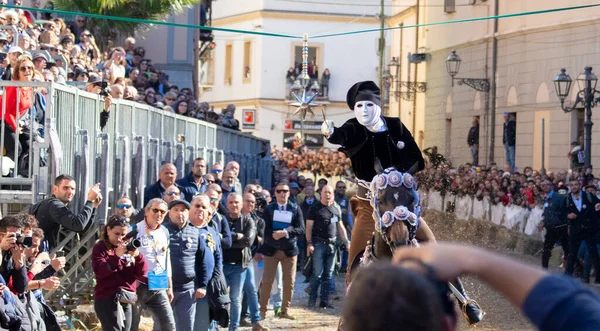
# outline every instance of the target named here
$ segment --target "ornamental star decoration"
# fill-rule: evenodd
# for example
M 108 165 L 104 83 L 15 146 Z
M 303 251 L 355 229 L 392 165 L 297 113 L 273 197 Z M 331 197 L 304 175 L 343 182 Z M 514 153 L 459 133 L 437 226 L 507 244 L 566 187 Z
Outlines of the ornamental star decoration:
M 303 88 L 302 96 L 300 98 L 296 93 L 292 93 L 297 100 L 289 105 L 298 107 L 292 116 L 295 116 L 299 114 L 301 119 L 304 120 L 306 117 L 307 113 L 310 113 L 314 118 L 315 114 L 311 108 L 319 105 L 313 102 L 313 101 L 317 94 L 317 93 L 311 94 L 313 95 L 308 95 L 306 89 Z

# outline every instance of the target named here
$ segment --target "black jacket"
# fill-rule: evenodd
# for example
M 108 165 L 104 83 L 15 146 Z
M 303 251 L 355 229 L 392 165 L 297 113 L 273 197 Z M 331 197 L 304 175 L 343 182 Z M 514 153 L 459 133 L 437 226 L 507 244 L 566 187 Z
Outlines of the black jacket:
M 467 139 L 468 146 L 473 146 L 471 145 L 479 144 L 479 125 L 475 125 L 477 126 L 472 126 L 469 131 Z
M 399 118 L 383 117 L 386 123 L 388 136 L 385 140 L 387 144 L 375 144 L 374 141 L 376 134 L 371 132 L 354 118 L 347 121 L 339 128 L 334 128 L 333 134 L 327 139 L 330 143 L 343 146 L 338 150 L 343 152 L 350 158 L 355 175 L 360 179 L 370 182 L 376 174 L 374 167 L 374 158 L 378 157 L 384 169 L 389 167 L 394 166 L 400 171 L 405 172 L 416 163 L 418 163 L 418 167 L 417 171 L 424 169 L 424 160 L 421 152 L 409 130 L 403 124 Z M 402 142 L 404 146 L 399 146 L 398 142 Z
M 241 216 L 233 220 L 229 215 L 227 218 L 229 224 L 232 240 L 232 246 L 228 249 L 223 249 L 223 264 L 241 264 L 245 269 L 252 261 L 252 255 L 250 247 L 253 244 L 256 237 L 256 226 L 254 220 L 248 216 L 239 215 Z M 244 236 L 238 240 L 236 234 L 240 233 Z
M 290 238 L 283 238 L 279 240 L 275 240 L 272 236 L 274 231 L 273 228 L 273 220 L 274 212 L 279 208 L 276 200 L 266 207 L 262 217 L 265 222 L 264 240 L 258 251 L 267 256 L 273 256 L 277 250 L 281 250 L 288 256 L 295 256 L 299 254 L 299 250 L 297 244 L 297 238 L 303 236 L 305 232 L 305 228 L 303 215 L 301 209 L 295 204 L 288 202 L 286 206 L 286 210 L 292 212 L 292 218 L 291 225 L 294 229 L 288 232 Z
M 516 138 L 516 121 L 512 118 L 507 121 L 504 122 L 503 137 L 503 144 L 508 144 L 508 146 L 515 146 Z
M 600 202 L 597 197 L 587 192 L 581 191 L 580 196 L 582 199 L 582 206 L 581 211 L 578 210 L 572 198 L 572 193 L 569 194 L 566 199 L 566 215 L 573 213 L 578 216 L 574 219 L 568 219 L 568 222 L 571 236 L 584 232 L 593 232 L 597 231 L 599 227 L 597 214 L 595 209 L 595 205 Z
M 166 188 L 161 185 L 160 179 L 159 181 L 155 182 L 155 183 L 148 186 L 144 189 L 144 202 L 142 207 L 141 205 L 141 208 L 145 208 L 147 204 L 151 199 L 156 198 L 163 198 L 163 195 L 166 190 Z M 179 188 L 182 194 L 185 190 L 176 183 L 172 184 Z
M 543 217 L 544 227 L 551 228 L 565 226 L 567 225 L 566 200 L 568 199 L 555 192 L 553 192 L 551 197 L 544 202 Z
M 80 233 L 84 231 L 91 220 L 95 218 L 96 214 L 96 210 L 91 201 L 87 201 L 80 212 L 77 214 L 72 211 L 61 201 L 54 197 L 52 197 L 41 201 L 31 207 L 30 212 L 38 220 L 39 226 L 44 232 L 45 237 L 48 242 L 50 251 L 57 246 L 57 237 L 61 225 L 69 230 Z
M 228 309 L 231 301 L 228 292 L 228 286 L 224 275 L 221 269 L 215 267 L 213 276 L 209 282 L 207 288 L 207 296 L 209 303 L 209 316 L 210 320 L 218 321 L 218 324 L 222 327 L 228 327 L 229 317 Z

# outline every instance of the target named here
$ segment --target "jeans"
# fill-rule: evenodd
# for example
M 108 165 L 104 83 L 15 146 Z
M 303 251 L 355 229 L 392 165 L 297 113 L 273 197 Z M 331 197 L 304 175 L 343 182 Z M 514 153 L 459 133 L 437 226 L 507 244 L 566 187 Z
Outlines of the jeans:
M 266 294 L 260 293 L 261 296 L 264 295 L 270 296 L 274 311 L 281 308 L 282 302 L 282 278 L 281 265 L 278 265 L 275 276 L 275 286 L 273 286 L 270 294 Z M 254 260 L 253 262 L 254 266 L 255 278 L 255 283 L 258 289 L 260 289 L 264 271 L 264 262 L 258 262 Z
M 176 324 L 176 331 L 189 331 L 193 330 L 196 307 L 195 300 L 194 301 L 195 289 L 190 289 L 190 290 L 179 292 L 174 292 L 174 298 L 171 304 L 173 311 Z
M 211 331 L 216 330 L 217 326 L 217 321 L 211 321 L 209 313 L 209 306 L 208 297 L 206 296 L 200 299 L 196 300 L 196 311 L 194 321 L 194 326 L 193 331 Z
M 101 324 L 102 331 L 129 331 L 131 327 L 132 317 L 132 305 L 130 304 L 119 303 L 122 307 L 125 313 L 124 328 L 120 328 L 118 324 L 118 315 L 117 304 L 113 298 L 103 298 L 105 299 L 95 300 L 94 305 L 94 309 L 97 316 Z
M 241 310 L 245 313 L 248 309 L 250 313 L 251 322 L 254 323 L 260 321 L 259 310 L 258 298 L 257 287 L 255 283 L 254 269 L 254 265 L 255 264 L 251 263 L 246 270 L 246 278 L 244 283 L 243 290 L 244 296 L 248 305 L 247 310 Z M 244 305 L 242 305 L 242 309 L 244 309 Z
M 313 271 L 310 284 L 311 288 L 309 303 L 315 303 L 317 299 L 319 286 L 321 284 L 321 302 L 328 302 L 332 276 L 333 277 L 335 253 L 336 252 L 335 245 L 322 243 L 314 243 L 313 262 Z
M 590 254 L 587 248 L 587 244 L 584 242 L 581 243 L 578 254 L 578 259 L 583 259 L 584 262 L 583 265 L 584 266 L 582 278 L 586 280 L 590 278 L 592 266 L 592 262 Z M 600 244 L 597 244 L 597 249 L 600 253 Z M 595 272 L 599 272 L 598 270 Z
M 508 164 L 512 172 L 513 171 L 515 170 L 515 146 L 509 146 L 508 144 L 504 144 L 505 149 L 506 153 L 506 164 Z
M 596 277 L 595 282 L 600 284 L 600 272 L 597 271 L 600 270 L 600 255 L 597 249 L 591 249 L 597 247 L 598 241 L 597 236 L 597 232 L 593 231 L 589 232 L 585 230 L 578 230 L 582 232 L 573 233 L 573 230 L 571 230 L 571 235 L 569 239 L 569 253 L 567 262 L 566 275 L 573 275 L 574 268 L 577 258 L 577 254 L 582 242 L 585 242 L 593 264 L 596 271 Z M 589 279 L 584 278 L 584 281 L 589 281 Z
M 229 286 L 230 297 L 231 301 L 230 310 L 230 316 L 229 330 L 236 330 L 239 326 L 241 311 L 242 293 L 247 273 L 247 269 L 238 264 L 232 264 L 224 263 L 223 268 L 223 272 Z
M 478 164 L 478 148 L 475 148 L 475 146 L 470 146 L 470 149 L 472 157 L 472 162 L 473 166 L 477 166 Z
M 569 245 L 568 226 L 556 227 L 546 227 L 546 232 L 544 240 L 542 255 L 542 267 L 546 269 L 548 268 L 549 262 L 551 255 L 552 250 L 554 247 L 556 242 L 560 242 L 566 257 L 569 255 Z
M 153 316 L 155 328 L 159 326 L 161 331 L 176 331 L 173 311 L 168 299 L 167 290 L 149 290 L 147 284 L 138 283 L 137 290 L 138 302 L 133 306 L 131 331 L 138 331 L 141 316 L 143 308 L 148 308 Z

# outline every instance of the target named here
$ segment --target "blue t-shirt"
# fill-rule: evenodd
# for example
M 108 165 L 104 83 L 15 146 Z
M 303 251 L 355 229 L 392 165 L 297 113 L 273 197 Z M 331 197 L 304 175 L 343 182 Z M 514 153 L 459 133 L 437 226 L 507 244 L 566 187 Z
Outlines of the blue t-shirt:
M 533 289 L 525 300 L 523 308 L 523 312 L 538 329 L 543 331 L 584 330 L 600 330 L 600 296 L 584 285 L 580 281 L 564 275 L 559 275 L 555 274 L 543 278 Z

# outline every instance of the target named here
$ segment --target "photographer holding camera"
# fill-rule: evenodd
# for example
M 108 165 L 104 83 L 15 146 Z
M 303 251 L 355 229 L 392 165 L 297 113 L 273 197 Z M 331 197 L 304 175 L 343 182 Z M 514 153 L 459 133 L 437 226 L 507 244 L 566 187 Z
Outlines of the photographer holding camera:
M 37 300 L 41 302 L 45 302 L 43 296 L 42 289 L 53 291 L 60 286 L 60 279 L 54 275 L 65 267 L 66 260 L 64 256 L 51 258 L 47 252 L 40 252 L 40 246 L 44 238 L 43 230 L 37 228 L 33 228 L 31 234 L 32 241 L 30 247 L 25 249 L 25 254 L 26 264 L 28 268 L 28 278 L 29 280 L 28 289 L 33 292 Z M 27 217 L 34 217 L 28 214 Z
M 0 274 L 7 283 L 7 285 L 12 292 L 16 294 L 23 294 L 27 289 L 28 284 L 27 269 L 25 265 L 24 252 L 24 248 L 31 245 L 31 237 L 24 237 L 20 235 L 23 228 L 23 223 L 18 217 L 12 216 L 8 216 L 0 220 L 0 248 L 2 251 L 2 261 L 0 267 Z
M 102 233 L 100 241 L 93 246 L 92 259 L 92 267 L 97 281 L 94 293 L 94 308 L 103 330 L 122 330 L 129 331 L 132 323 L 132 306 L 137 301 L 136 288 L 136 279 L 142 278 L 149 268 L 144 257 L 132 244 L 126 243 L 125 237 L 129 227 L 128 220 L 121 216 L 114 215 L 109 220 Z
M 111 97 L 108 81 L 103 80 L 102 76 L 94 75 L 90 75 L 89 81 L 86 85 L 86 91 L 89 92 L 98 94 L 104 98 L 104 106 L 103 110 L 100 114 L 100 129 L 103 130 L 107 123 L 109 118 L 110 112 L 110 108 L 112 104 L 112 95 Z

